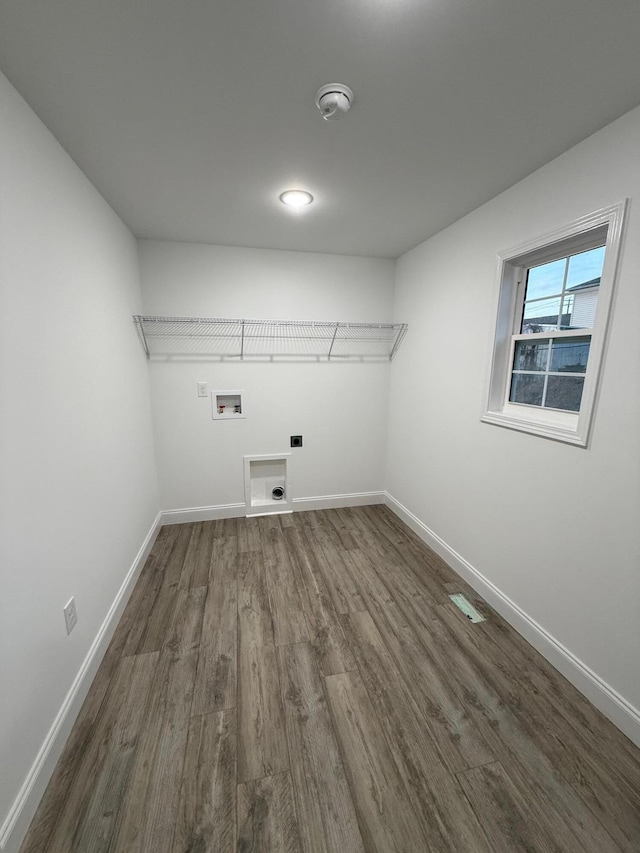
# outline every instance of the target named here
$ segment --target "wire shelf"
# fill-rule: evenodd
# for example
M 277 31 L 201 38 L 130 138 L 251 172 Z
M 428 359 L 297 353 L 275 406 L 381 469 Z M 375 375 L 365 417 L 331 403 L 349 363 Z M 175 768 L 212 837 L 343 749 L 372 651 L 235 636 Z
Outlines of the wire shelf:
M 199 358 L 227 359 L 304 358 L 317 359 L 392 360 L 408 329 L 407 324 L 324 322 L 306 321 L 168 317 L 135 315 L 134 320 L 147 358 L 154 356 L 189 356 Z

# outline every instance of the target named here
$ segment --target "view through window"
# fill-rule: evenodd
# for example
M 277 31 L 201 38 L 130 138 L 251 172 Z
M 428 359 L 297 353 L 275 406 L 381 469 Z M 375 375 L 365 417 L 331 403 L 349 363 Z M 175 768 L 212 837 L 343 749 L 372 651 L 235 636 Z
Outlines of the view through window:
M 509 402 L 517 404 L 577 412 L 580 407 L 591 342 L 591 330 L 594 326 L 605 251 L 605 245 L 531 267 L 527 270 L 525 291 L 521 314 L 517 318 L 510 383 Z

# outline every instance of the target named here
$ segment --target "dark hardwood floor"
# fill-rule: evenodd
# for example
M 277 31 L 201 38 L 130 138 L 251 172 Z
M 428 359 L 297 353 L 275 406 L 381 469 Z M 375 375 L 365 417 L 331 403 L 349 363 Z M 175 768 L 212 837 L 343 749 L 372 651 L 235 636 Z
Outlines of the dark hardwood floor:
M 384 506 L 376 506 L 163 527 L 143 570 L 20 853 L 196 853 L 405 851 L 614 853 L 640 851 L 640 752 Z M 448 594 L 462 590 L 488 619 L 472 625 L 450 602 Z

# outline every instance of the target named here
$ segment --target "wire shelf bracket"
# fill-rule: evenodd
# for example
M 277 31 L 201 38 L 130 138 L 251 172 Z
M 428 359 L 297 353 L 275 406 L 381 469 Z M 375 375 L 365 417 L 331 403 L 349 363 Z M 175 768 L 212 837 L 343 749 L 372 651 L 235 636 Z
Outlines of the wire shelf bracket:
M 146 357 L 185 357 L 216 360 L 285 359 L 391 361 L 408 331 L 408 324 L 331 322 L 319 321 L 265 320 L 177 317 L 134 315 L 134 320 Z

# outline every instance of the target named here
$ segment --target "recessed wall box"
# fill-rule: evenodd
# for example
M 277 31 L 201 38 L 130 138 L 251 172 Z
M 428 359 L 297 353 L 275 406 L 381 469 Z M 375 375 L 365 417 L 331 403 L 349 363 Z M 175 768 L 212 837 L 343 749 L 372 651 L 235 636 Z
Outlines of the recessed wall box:
M 244 406 L 244 392 L 236 390 L 226 391 L 219 391 L 211 391 L 212 411 L 212 415 L 213 419 L 241 419 L 246 418 L 246 414 Z
M 250 456 L 244 456 L 246 516 L 275 513 L 292 512 L 291 485 L 289 463 L 290 453 Z

